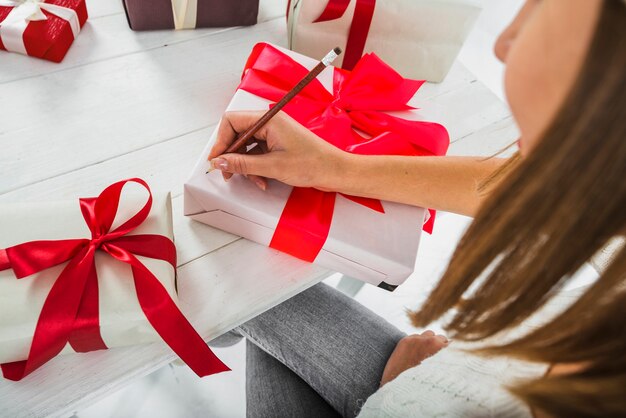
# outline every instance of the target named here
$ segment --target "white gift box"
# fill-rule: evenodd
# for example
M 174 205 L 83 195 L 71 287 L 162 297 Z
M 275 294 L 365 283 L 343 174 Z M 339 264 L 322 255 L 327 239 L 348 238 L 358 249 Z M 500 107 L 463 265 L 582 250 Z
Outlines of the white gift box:
M 138 302 L 130 266 L 115 259 L 101 251 L 97 251 L 95 257 L 99 291 L 99 319 L 101 336 L 107 347 L 123 346 L 146 343 L 161 339 L 146 318 Z M 40 312 L 53 284 L 67 263 L 59 265 L 18 280 L 11 269 L 0 272 L 0 363 L 20 361 L 27 358 Z M 0 205 L 0 248 L 6 248 L 29 241 L 89 238 L 91 234 L 81 212 L 78 199 L 56 202 L 8 204 Z M 169 194 L 155 194 L 149 217 L 138 227 L 127 235 L 148 234 L 157 234 L 173 239 L 171 200 Z M 157 278 L 176 303 L 175 270 L 168 262 L 145 257 L 136 256 Z M 137 208 L 144 205 L 146 196 L 122 196 L 113 228 L 136 213 Z M 62 353 L 74 352 L 68 343 Z
M 423 79 L 433 82 L 441 82 L 447 74 L 482 9 L 482 0 L 377 0 L 368 37 L 365 46 L 364 53 L 374 52 L 406 78 Z M 340 46 L 345 50 L 357 0 L 352 0 L 345 14 L 340 19 L 314 23 L 322 14 L 329 0 L 300 0 L 291 2 L 288 18 L 288 32 L 290 49 L 309 56 L 322 57 L 333 47 Z M 343 56 L 335 64 L 341 67 Z
M 390 202 L 383 202 L 385 213 L 380 213 L 338 195 L 328 238 L 314 262 L 327 268 L 390 290 L 403 282 L 413 272 L 423 224 L 427 213 L 426 209 Z M 242 176 L 234 176 L 228 183 L 223 180 L 220 171 L 206 173 L 209 168 L 208 155 L 216 139 L 216 131 L 209 141 L 185 186 L 185 214 L 195 220 L 235 234 L 264 245 L 269 245 L 291 191 L 292 187 L 276 181 L 270 181 L 266 191 L 262 191 Z M 228 107 L 228 111 L 243 110 L 268 110 L 270 101 L 238 89 Z M 314 68 L 318 61 L 284 49 L 278 48 L 308 69 Z M 318 78 L 326 88 L 332 92 L 333 68 L 329 67 Z M 393 114 L 408 119 L 416 119 L 415 112 L 404 111 Z

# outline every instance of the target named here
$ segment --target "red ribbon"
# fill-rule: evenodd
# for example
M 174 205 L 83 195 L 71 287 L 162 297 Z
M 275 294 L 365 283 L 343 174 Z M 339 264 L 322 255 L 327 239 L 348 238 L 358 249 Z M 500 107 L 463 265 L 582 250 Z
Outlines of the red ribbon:
M 148 320 L 164 341 L 200 376 L 204 376 L 229 370 L 212 352 L 180 311 L 162 284 L 135 256 L 141 256 L 166 261 L 176 268 L 176 250 L 174 244 L 169 238 L 158 235 L 127 235 L 144 222 L 151 210 L 152 196 L 148 185 L 141 179 L 135 178 L 116 183 L 108 187 L 96 198 L 79 198 L 82 214 L 91 232 L 91 239 L 75 239 L 26 242 L 0 251 L 0 270 L 12 269 L 17 279 L 22 279 L 59 264 L 69 261 L 53 285 L 45 301 L 38 320 L 27 360 L 1 365 L 4 376 L 11 380 L 20 380 L 60 353 L 68 342 L 77 353 L 107 348 L 100 334 L 98 296 L 98 284 L 94 256 L 99 249 L 112 257 L 131 266 L 135 286 L 139 303 Z M 116 229 L 110 230 L 115 218 L 123 186 L 130 182 L 138 183 L 148 191 L 149 196 L 146 204 L 132 217 Z
M 449 144 L 449 137 L 445 127 L 435 123 L 411 121 L 392 116 L 383 112 L 413 109 L 407 104 L 424 82 L 405 79 L 375 55 L 369 53 L 359 61 L 352 72 L 334 69 L 334 93 L 330 93 L 319 80 L 314 80 L 284 108 L 285 112 L 322 138 L 341 149 L 356 154 L 422 156 L 445 155 Z M 314 261 L 327 239 L 333 215 L 336 194 L 309 188 L 294 188 L 285 206 L 270 246 L 307 261 Z M 306 68 L 269 44 L 257 44 L 249 58 L 239 88 L 266 99 L 277 102 L 309 72 Z M 384 210 L 380 201 L 352 196 L 343 196 L 357 203 L 383 214 Z M 423 228 L 428 232 L 432 231 L 434 214 L 431 210 L 432 216 Z
M 363 55 L 374 13 L 376 4 L 376 0 L 356 0 L 354 16 L 350 27 L 342 68 L 349 70 L 353 69 Z M 343 17 L 352 0 L 329 0 L 325 9 L 318 19 L 313 22 L 315 23 L 330 21 Z

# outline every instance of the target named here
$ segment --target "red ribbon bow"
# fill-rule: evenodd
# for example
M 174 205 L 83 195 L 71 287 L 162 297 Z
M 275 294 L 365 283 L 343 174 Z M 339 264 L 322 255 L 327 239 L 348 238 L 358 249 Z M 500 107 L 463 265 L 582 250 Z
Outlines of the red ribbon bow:
M 107 348 L 100 334 L 98 296 L 98 283 L 94 254 L 99 250 L 122 262 L 130 265 L 139 303 L 148 320 L 164 341 L 200 376 L 204 376 L 229 370 L 212 352 L 180 311 L 160 282 L 135 256 L 141 256 L 166 261 L 176 268 L 176 250 L 174 244 L 169 238 L 158 235 L 127 235 L 144 222 L 151 210 L 152 196 L 149 187 L 143 180 L 135 178 L 116 183 L 108 187 L 96 198 L 79 198 L 82 214 L 91 232 L 91 239 L 75 239 L 26 242 L 0 251 L 0 270 L 12 269 L 17 279 L 22 279 L 59 264 L 69 261 L 53 285 L 46 299 L 38 320 L 27 360 L 1 365 L 4 376 L 11 380 L 20 380 L 60 353 L 68 342 L 76 352 L 84 352 Z M 116 229 L 111 231 L 124 185 L 130 182 L 138 183 L 148 191 L 149 196 L 146 204 L 132 217 Z
M 314 80 L 284 108 L 285 112 L 328 142 L 347 152 L 366 155 L 390 155 L 421 156 L 445 155 L 449 144 L 449 137 L 445 127 L 435 123 L 411 121 L 392 116 L 383 112 L 413 109 L 407 104 L 424 82 L 405 79 L 375 55 L 369 53 L 359 61 L 352 72 L 334 69 L 334 93 L 330 93 L 319 80 Z M 307 261 L 314 261 L 327 239 L 333 215 L 336 194 L 309 188 L 294 188 L 285 206 L 270 246 Z M 257 44 L 249 58 L 239 88 L 266 99 L 277 102 L 299 81 L 308 73 L 307 69 L 285 54 L 269 44 Z M 380 212 L 384 212 L 381 201 L 350 196 L 344 197 Z M 423 227 L 427 232 L 431 232 L 435 213 Z M 361 135 L 358 131 L 365 133 L 367 137 Z

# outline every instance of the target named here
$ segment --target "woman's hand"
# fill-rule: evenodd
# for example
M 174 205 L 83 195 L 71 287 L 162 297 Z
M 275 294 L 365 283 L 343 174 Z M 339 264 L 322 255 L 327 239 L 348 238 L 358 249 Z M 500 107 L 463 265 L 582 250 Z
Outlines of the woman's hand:
M 282 111 L 269 121 L 255 136 L 260 145 L 248 154 L 231 154 L 221 155 L 235 140 L 239 133 L 244 132 L 262 116 L 263 112 L 231 112 L 225 114 L 218 130 L 217 140 L 209 156 L 213 168 L 221 170 L 226 181 L 234 174 L 241 174 L 246 176 L 264 191 L 267 186 L 266 178 L 272 178 L 293 186 L 314 188 L 324 191 L 333 191 L 349 195 L 396 202 L 472 216 L 486 196 L 476 187 L 501 167 L 505 160 L 496 158 L 485 159 L 481 157 L 430 157 L 357 155 L 342 151 L 311 132 Z
M 297 122 L 285 113 L 280 112 L 265 125 L 254 137 L 261 142 L 257 153 L 254 148 L 250 154 L 222 154 L 236 139 L 238 134 L 246 130 L 262 117 L 263 112 L 230 112 L 225 114 L 219 126 L 217 140 L 209 155 L 212 167 L 221 171 L 226 181 L 234 174 L 244 174 L 263 190 L 267 187 L 266 178 L 272 178 L 293 186 L 317 188 L 323 190 L 331 189 L 341 173 L 342 159 L 346 158 L 345 153 L 323 140 Z
M 408 336 L 399 341 L 394 351 L 387 362 L 381 381 L 382 386 L 394 379 L 403 372 L 418 365 L 424 360 L 434 355 L 449 344 L 447 338 L 441 335 L 437 335 L 432 331 L 425 331 L 425 333 Z

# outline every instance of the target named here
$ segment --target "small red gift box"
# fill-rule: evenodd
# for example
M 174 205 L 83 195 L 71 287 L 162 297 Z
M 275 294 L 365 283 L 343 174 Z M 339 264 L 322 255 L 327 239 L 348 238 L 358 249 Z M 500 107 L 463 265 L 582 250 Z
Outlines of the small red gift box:
M 78 34 L 88 18 L 85 0 L 0 0 L 0 49 L 44 59 L 55 62 L 61 62 Z

